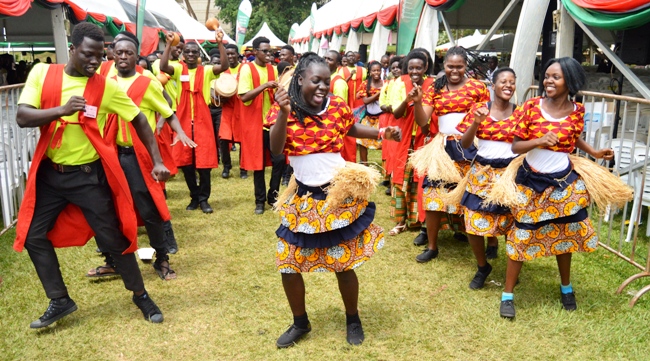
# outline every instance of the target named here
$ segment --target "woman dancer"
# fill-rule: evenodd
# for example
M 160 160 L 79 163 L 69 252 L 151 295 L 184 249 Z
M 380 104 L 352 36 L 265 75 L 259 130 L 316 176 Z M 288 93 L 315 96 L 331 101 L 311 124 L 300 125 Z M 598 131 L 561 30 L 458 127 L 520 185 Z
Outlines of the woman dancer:
M 415 120 L 422 127 L 427 126 L 433 112 L 438 116 L 438 124 L 439 132 L 436 138 L 427 146 L 419 150 L 420 154 L 426 154 L 428 158 L 438 160 L 445 169 L 439 169 L 435 172 L 429 172 L 424 182 L 423 204 L 426 212 L 426 220 L 428 240 L 428 245 L 421 254 L 416 257 L 416 261 L 422 263 L 430 261 L 438 256 L 437 239 L 442 217 L 446 214 L 458 215 L 463 213 L 460 204 L 445 204 L 440 195 L 452 191 L 455 187 L 457 181 L 463 177 L 469 169 L 470 163 L 476 154 L 476 149 L 473 145 L 467 149 L 463 149 L 460 144 L 461 134 L 456 127 L 476 102 L 489 102 L 489 93 L 484 84 L 475 79 L 465 77 L 468 59 L 466 50 L 461 47 L 451 47 L 445 56 L 444 69 L 445 74 L 436 80 L 434 87 L 425 88 L 416 86 L 411 97 L 414 103 Z
M 360 124 L 379 129 L 379 118 L 382 112 L 379 103 L 379 98 L 384 82 L 381 78 L 381 63 L 374 61 L 368 65 L 369 78 L 361 84 L 361 89 L 356 96 L 362 100 L 366 107 L 366 113 Z M 357 139 L 357 143 L 361 160 L 361 164 L 367 165 L 368 159 L 368 149 L 381 149 L 381 140 L 375 139 Z
M 383 112 L 380 116 L 379 120 L 380 128 L 395 124 L 395 119 L 392 113 L 391 97 L 393 86 L 396 81 L 401 81 L 401 62 L 403 58 L 402 56 L 394 56 L 390 59 L 389 66 L 390 72 L 389 79 L 384 82 L 379 100 L 380 108 Z M 393 158 L 393 152 L 397 143 L 388 142 L 382 145 L 382 155 L 383 167 L 385 171 L 385 176 L 383 185 L 387 187 L 385 194 L 391 196 L 391 178 Z
M 314 53 L 305 53 L 297 66 L 288 91 L 280 88 L 275 95 L 276 103 L 272 107 L 267 118 L 270 129 L 271 150 L 275 155 L 285 151 L 294 170 L 294 177 L 276 204 L 283 222 L 276 233 L 279 237 L 275 263 L 282 276 L 282 282 L 294 319 L 288 330 L 277 339 L 276 346 L 282 348 L 291 346 L 311 330 L 305 306 L 305 286 L 301 272 L 335 271 L 346 312 L 347 342 L 353 345 L 362 344 L 364 335 L 357 309 L 359 284 L 354 269 L 367 261 L 383 244 L 383 230 L 372 223 L 376 206 L 367 200 L 373 189 L 369 184 L 375 184 L 379 179 L 378 172 L 368 167 L 345 162 L 340 153 L 346 134 L 359 138 L 400 140 L 401 135 L 398 127 L 389 127 L 379 130 L 355 123 L 350 109 L 341 98 L 329 94 L 330 72 L 327 63 Z
M 481 289 L 492 269 L 487 260 L 484 237 L 494 238 L 506 234 L 512 224 L 512 218 L 509 207 L 494 205 L 486 206 L 483 201 L 489 192 L 492 183 L 499 178 L 505 169 L 516 156 L 511 150 L 512 140 L 513 112 L 516 106 L 510 102 L 516 88 L 515 72 L 510 68 L 501 68 L 493 73 L 492 81 L 495 94 L 495 102 L 477 103 L 456 128 L 463 134 L 461 141 L 463 148 L 469 148 L 474 144 L 474 139 L 478 137 L 478 152 L 464 181 L 460 183 L 454 192 L 463 198 L 458 200 L 463 207 L 465 228 L 473 252 L 477 261 L 478 270 L 469 285 L 470 289 Z M 496 246 L 487 246 L 493 250 L 496 257 Z M 467 187 L 461 186 L 466 182 Z
M 516 172 L 516 177 L 501 177 L 488 197 L 493 199 L 501 181 L 515 182 L 514 201 L 506 202 L 503 198 L 500 203 L 509 203 L 514 217 L 514 224 L 507 236 L 506 251 L 508 258 L 505 287 L 500 308 L 500 315 L 505 318 L 515 318 L 513 290 L 524 261 L 544 256 L 556 256 L 561 282 L 560 288 L 562 307 L 568 311 L 576 310 L 577 306 L 570 278 L 572 252 L 593 252 L 599 241 L 587 213 L 587 208 L 592 199 L 616 197 L 617 192 L 590 188 L 591 179 L 612 177 L 603 183 L 616 186 L 622 182 L 606 171 L 598 175 L 599 167 L 591 161 L 568 156 L 576 147 L 597 159 L 612 159 L 614 154 L 611 149 L 596 150 L 580 138 L 584 127 L 584 106 L 569 99 L 575 96 L 586 80 L 586 75 L 580 64 L 572 58 L 550 59 L 544 68 L 544 84 L 545 96 L 531 99 L 524 103 L 516 114 L 512 151 L 517 154 L 526 153 L 523 163 L 514 161 L 506 171 L 507 175 L 512 167 Z

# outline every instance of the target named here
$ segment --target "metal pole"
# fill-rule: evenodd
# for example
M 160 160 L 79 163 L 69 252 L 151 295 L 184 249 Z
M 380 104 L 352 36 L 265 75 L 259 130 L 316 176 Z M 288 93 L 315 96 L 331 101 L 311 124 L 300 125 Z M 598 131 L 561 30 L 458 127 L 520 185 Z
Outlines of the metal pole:
M 510 2 L 487 33 L 485 37 L 477 47 L 476 50 L 479 51 L 484 49 L 487 45 L 492 37 L 505 21 L 514 9 L 515 7 L 521 0 L 511 0 Z

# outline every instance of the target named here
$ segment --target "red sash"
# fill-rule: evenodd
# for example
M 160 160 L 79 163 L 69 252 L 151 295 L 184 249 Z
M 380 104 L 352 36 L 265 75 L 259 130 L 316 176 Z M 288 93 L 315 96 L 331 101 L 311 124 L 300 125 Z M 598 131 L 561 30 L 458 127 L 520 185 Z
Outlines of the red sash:
M 111 114 L 108 121 L 105 136 L 107 141 L 116 139 L 119 127 L 117 125 L 120 121 L 122 124 L 123 139 L 127 140 L 127 128 L 131 135 L 134 151 L 146 185 L 150 193 L 158 211 L 163 221 L 169 221 L 171 217 L 161 186 L 155 181 L 151 175 L 153 168 L 153 163 L 149 154 L 145 146 L 139 138 L 135 129 L 131 122 L 127 122 L 122 119 L 118 119 L 117 115 Z M 135 104 L 139 107 L 152 80 L 144 76 L 138 76 L 128 89 L 127 94 Z M 138 225 L 145 225 L 139 218 Z
M 360 88 L 363 81 L 363 68 L 359 66 L 356 66 L 356 70 L 355 79 L 350 78 L 347 82 L 348 86 L 348 103 L 351 109 L 364 105 L 363 100 L 361 99 L 357 99 L 356 96 L 357 93 Z M 351 73 L 348 67 L 343 67 L 343 73 L 346 78 L 350 77 Z
M 241 142 L 240 108 L 243 106 L 239 95 L 236 94 L 226 102 L 222 104 L 222 110 L 221 123 L 219 131 L 219 138 L 222 139 L 235 142 Z M 232 72 L 230 68 L 224 72 L 232 74 L 239 80 L 239 72 L 241 69 L 241 65 L 235 75 Z
M 107 77 L 110 70 L 114 65 L 114 60 L 107 60 L 101 64 L 101 66 L 99 74 L 105 77 Z
M 331 79 L 330 86 L 330 93 L 334 94 L 335 85 L 337 81 L 342 80 L 344 80 L 343 77 L 338 74 L 335 74 L 333 78 Z
M 130 247 L 124 253 L 133 253 L 137 248 L 137 227 L 133 204 L 127 181 L 120 166 L 115 146 L 107 144 L 101 136 L 96 119 L 86 117 L 84 113 L 79 112 L 79 124 L 99 155 L 111 190 L 117 216 L 120 222 L 120 230 L 130 242 Z M 38 142 L 29 172 L 23 201 L 20 207 L 16 229 L 16 237 L 13 248 L 17 251 L 22 251 L 27 234 L 34 214 L 36 198 L 36 181 L 38 169 L 42 160 L 46 158 L 45 153 L 53 134 L 56 123 L 53 121 L 41 127 L 41 136 Z M 78 206 L 68 204 L 64 210 L 60 213 L 52 230 L 47 235 L 54 247 L 83 246 L 94 234 Z M 61 106 L 62 83 L 64 64 L 50 65 L 44 81 L 41 97 L 41 110 Z M 87 103 L 100 108 L 105 87 L 105 77 L 98 75 L 94 75 L 88 79 L 83 95 Z
M 249 106 L 242 103 L 240 110 L 240 119 L 243 119 L 242 115 L 246 114 L 247 120 L 240 122 L 241 128 L 241 168 L 254 171 L 258 170 L 262 170 L 267 166 L 271 166 L 270 150 L 265 148 L 263 144 L 263 126 L 265 114 L 263 114 L 263 110 L 264 94 L 268 92 L 269 98 L 272 102 L 274 94 L 273 89 L 267 88 L 250 102 Z M 254 89 L 260 86 L 260 77 L 258 72 L 254 63 L 250 63 L 246 65 L 250 68 Z M 273 66 L 267 63 L 268 82 L 275 80 L 275 76 Z
M 218 168 L 218 162 L 215 138 L 211 115 L 208 107 L 203 96 L 204 67 L 199 65 L 196 69 L 194 83 L 194 89 L 190 90 L 190 81 L 181 82 L 181 95 L 177 110 L 177 114 L 184 132 L 193 139 L 197 146 L 195 149 L 178 144 L 173 147 L 173 155 L 177 167 L 185 166 L 195 164 L 196 168 L 203 169 Z M 188 68 L 185 63 L 182 63 L 182 76 L 189 75 Z M 194 107 L 194 120 L 192 117 L 191 101 L 193 101 Z
M 168 123 L 165 123 L 161 129 L 159 134 L 155 134 L 156 141 L 164 164 L 170 172 L 170 175 L 174 175 L 178 173 L 178 169 L 176 166 L 173 156 L 173 149 L 171 143 L 173 140 L 173 131 Z M 165 189 L 164 182 L 160 182 L 161 189 Z

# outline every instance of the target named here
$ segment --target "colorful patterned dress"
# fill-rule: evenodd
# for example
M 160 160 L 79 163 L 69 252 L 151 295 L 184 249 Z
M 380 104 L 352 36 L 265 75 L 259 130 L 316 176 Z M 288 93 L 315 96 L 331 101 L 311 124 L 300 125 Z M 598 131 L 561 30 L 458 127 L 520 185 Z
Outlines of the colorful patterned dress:
M 338 168 L 346 165 L 340 154 L 346 134 L 355 123 L 350 107 L 340 98 L 330 94 L 326 108 L 320 115 L 320 119 L 306 117 L 303 124 L 291 113 L 287 121 L 287 135 L 284 151 L 289 157 L 298 186 L 297 194 L 282 204 L 279 210 L 281 224 L 276 233 L 279 238 L 277 245 L 276 258 L 277 270 L 283 273 L 320 272 L 341 272 L 354 269 L 366 262 L 374 253 L 383 247 L 384 241 L 382 228 L 372 223 L 375 212 L 375 203 L 349 197 L 340 207 L 332 209 L 328 206 L 325 190 Z M 274 125 L 280 108 L 276 102 L 271 108 L 267 117 L 268 126 Z M 319 184 L 314 184 L 315 175 L 320 177 Z
M 471 162 L 476 154 L 476 148 L 473 146 L 467 149 L 463 149 L 460 143 L 461 134 L 456 128 L 475 103 L 490 101 L 489 92 L 484 84 L 476 79 L 470 78 L 462 87 L 456 90 L 435 92 L 433 85 L 425 92 L 423 98 L 423 105 L 433 107 L 433 111 L 438 117 L 439 136 L 446 137 L 445 148 L 438 151 L 448 154 L 454 162 L 455 166 L 461 177 L 465 176 L 469 170 Z M 436 179 L 436 175 L 428 174 L 423 184 L 424 190 L 423 194 L 424 210 L 429 211 L 438 211 L 453 214 L 462 214 L 461 204 L 445 204 L 438 194 L 447 193 L 454 189 L 456 184 L 445 184 Z
M 597 246 L 598 240 L 587 213 L 590 198 L 581 175 L 576 172 L 570 162 L 568 156 L 575 148 L 576 141 L 580 137 L 584 127 L 584 107 L 578 103 L 574 103 L 574 111 L 564 119 L 553 119 L 542 111 L 543 98 L 539 97 L 528 100 L 523 104 L 514 130 L 513 135 L 523 140 L 541 139 L 549 130 L 557 134 L 559 141 L 555 146 L 533 149 L 526 154 L 526 159 L 517 172 L 516 181 L 518 189 L 518 204 L 510 209 L 514 217 L 514 224 L 507 236 L 506 253 L 512 260 L 524 261 L 543 256 L 552 256 L 575 252 L 593 252 Z
M 365 117 L 360 122 L 361 124 L 378 129 L 379 127 L 379 119 L 382 112 L 379 105 L 379 101 L 377 101 L 366 105 L 366 110 Z M 359 100 L 367 97 L 371 97 L 381 92 L 382 87 L 378 88 L 371 87 L 369 93 L 367 90 L 367 81 L 364 81 L 361 86 L 361 90 L 356 95 Z M 369 149 L 381 149 L 382 143 L 380 139 L 365 139 L 357 138 L 357 144 Z
M 478 151 L 475 159 L 470 166 L 467 186 L 460 204 L 463 206 L 464 220 L 466 233 L 479 236 L 495 236 L 506 235 L 512 225 L 513 219 L 509 208 L 504 206 L 484 204 L 484 200 L 489 192 L 493 183 L 500 178 L 506 168 L 516 156 L 511 150 L 513 138 L 512 131 L 514 120 L 518 118 L 517 110 L 509 117 L 502 120 L 495 119 L 489 114 L 479 125 L 475 136 L 478 140 Z M 464 134 L 475 120 L 474 111 L 486 105 L 486 103 L 476 103 L 456 129 Z

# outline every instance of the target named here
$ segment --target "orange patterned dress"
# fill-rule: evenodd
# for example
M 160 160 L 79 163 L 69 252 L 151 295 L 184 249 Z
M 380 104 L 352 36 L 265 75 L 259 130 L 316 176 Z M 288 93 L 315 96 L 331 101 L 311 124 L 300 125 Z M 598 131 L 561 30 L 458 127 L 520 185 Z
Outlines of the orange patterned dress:
M 384 246 L 383 229 L 373 223 L 375 211 L 374 203 L 354 198 L 349 198 L 337 208 L 331 208 L 326 201 L 328 182 L 317 186 L 304 184 L 297 176 L 304 174 L 300 168 L 301 162 L 295 162 L 291 160 L 300 157 L 311 157 L 326 153 L 338 159 L 342 148 L 345 135 L 355 123 L 350 108 L 343 99 L 330 95 L 326 109 L 319 117 L 307 117 L 301 123 L 292 112 L 287 119 L 287 136 L 284 150 L 292 163 L 298 186 L 297 193 L 280 206 L 279 212 L 282 223 L 276 232 L 278 239 L 276 254 L 276 266 L 280 273 L 325 272 L 341 272 L 354 269 L 366 262 L 376 252 Z M 277 102 L 271 108 L 267 117 L 267 126 L 272 126 L 277 119 L 279 108 Z
M 379 127 L 379 120 L 381 113 L 371 114 L 374 111 L 371 109 L 375 108 L 375 111 L 379 109 L 379 103 L 377 100 L 376 102 L 366 105 L 366 112 L 364 117 L 360 120 L 360 124 L 378 129 Z M 367 90 L 367 81 L 364 81 L 361 85 L 361 89 L 356 95 L 358 99 L 362 99 L 366 97 L 371 97 L 381 92 L 381 87 L 377 88 L 371 87 L 369 93 Z M 363 139 L 359 138 L 356 140 L 357 144 L 369 149 L 382 149 L 382 143 L 380 139 Z M 373 108 L 372 104 L 376 104 Z
M 486 102 L 490 100 L 489 92 L 485 85 L 476 79 L 470 78 L 462 87 L 456 90 L 435 92 L 433 84 L 423 95 L 423 105 L 433 107 L 434 114 L 438 116 L 438 125 L 439 131 L 438 136 L 446 136 L 446 144 L 444 149 L 439 149 L 440 153 L 446 152 L 454 161 L 456 169 L 463 178 L 469 170 L 470 164 L 476 153 L 476 148 L 463 149 L 460 143 L 461 133 L 455 129 L 465 115 L 469 112 L 474 104 L 480 102 Z M 461 204 L 447 204 L 440 198 L 440 194 L 449 192 L 455 189 L 456 184 L 444 184 L 438 181 L 435 174 L 428 174 L 423 185 L 423 203 L 425 211 L 438 211 L 453 214 L 462 214 Z
M 463 210 L 466 233 L 479 236 L 495 236 L 506 235 L 512 225 L 513 219 L 509 208 L 501 206 L 484 204 L 484 200 L 490 192 L 493 183 L 500 178 L 506 168 L 516 156 L 511 150 L 513 139 L 512 129 L 514 125 L 514 120 L 518 118 L 518 113 L 516 109 L 512 115 L 505 119 L 501 120 L 496 119 L 489 115 L 480 123 L 476 132 L 476 137 L 479 143 L 477 155 L 469 170 L 468 181 L 461 203 Z M 481 102 L 474 105 L 457 128 L 460 132 L 465 133 L 475 121 L 474 111 L 479 108 L 491 105 Z
M 532 98 L 521 106 L 521 112 L 514 130 L 513 135 L 523 140 L 538 139 L 551 130 L 558 135 L 559 141 L 555 146 L 544 148 L 536 148 L 527 153 L 526 159 L 517 174 L 516 181 L 518 189 L 518 204 L 510 209 L 514 217 L 514 225 L 507 235 L 506 253 L 513 260 L 524 261 L 543 256 L 552 256 L 575 252 L 593 252 L 597 247 L 598 239 L 587 213 L 587 208 L 590 203 L 590 197 L 581 175 L 574 171 L 569 161 L 565 170 L 550 173 L 540 169 L 534 169 L 528 161 L 534 159 L 535 154 L 546 151 L 553 151 L 544 155 L 562 154 L 569 155 L 575 148 L 576 141 L 581 135 L 584 125 L 584 106 L 575 102 L 574 111 L 564 119 L 552 119 L 543 113 L 541 105 L 543 98 Z

